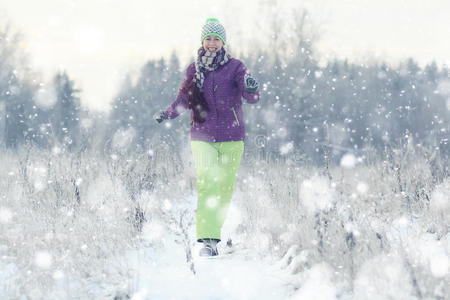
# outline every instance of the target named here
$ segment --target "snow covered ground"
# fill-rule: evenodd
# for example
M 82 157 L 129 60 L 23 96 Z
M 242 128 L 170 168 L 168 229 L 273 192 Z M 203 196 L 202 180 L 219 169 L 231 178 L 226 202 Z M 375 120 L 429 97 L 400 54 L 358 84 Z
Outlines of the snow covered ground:
M 413 268 L 423 269 L 429 278 L 440 281 L 433 292 L 436 299 L 445 299 L 449 290 L 445 286 L 449 273 L 450 233 L 438 240 L 435 234 L 423 232 L 426 224 L 403 217 L 396 219 L 381 231 L 385 232 L 387 239 L 392 246 L 390 250 L 379 254 L 364 262 L 356 272 L 352 291 L 344 275 L 331 265 L 326 260 L 315 262 L 312 253 L 314 249 L 292 245 L 281 258 L 270 254 L 262 255 L 260 251 L 254 251 L 254 245 L 246 244 L 245 237 L 238 234 L 236 228 L 242 217 L 237 206 L 232 204 L 223 231 L 224 240 L 234 236 L 233 247 L 228 247 L 224 242 L 219 244 L 220 257 L 209 259 L 201 258 L 197 254 L 202 244 L 195 243 L 194 225 L 190 227 L 189 236 L 192 254 L 192 258 L 186 261 L 186 252 L 178 236 L 169 234 L 161 229 L 156 237 L 150 229 L 148 238 L 152 240 L 159 239 L 159 247 L 145 247 L 127 254 L 128 260 L 132 262 L 133 273 L 131 298 L 136 300 L 151 299 L 312 299 L 316 300 L 353 299 L 420 299 L 421 293 L 419 286 L 414 285 L 416 273 Z M 195 208 L 195 194 L 184 200 L 185 208 Z M 308 181 L 308 189 L 322 187 L 318 192 L 323 194 L 323 182 L 319 181 L 312 184 Z
M 230 205 L 230 214 L 222 230 L 224 240 L 218 245 L 220 256 L 215 258 L 203 258 L 198 256 L 201 244 L 195 242 L 195 226 L 189 227 L 189 239 L 193 258 L 187 262 L 185 249 L 181 243 L 176 243 L 180 238 L 162 229 L 156 237 L 153 230 L 144 227 L 144 238 L 152 241 L 159 240 L 159 247 L 144 247 L 137 251 L 133 251 L 128 254 L 128 259 L 133 262 L 135 269 L 134 278 L 132 279 L 134 292 L 131 299 L 283 299 L 288 297 L 290 288 L 286 272 L 274 264 L 273 258 L 261 256 L 244 245 L 244 241 L 238 239 L 236 235 L 231 248 L 225 244 L 232 235 L 239 217 L 238 212 L 234 205 Z M 192 195 L 183 201 L 186 207 L 194 211 L 196 195 Z M 150 223 L 150 227 L 156 225 Z
M 219 246 L 220 258 L 208 259 L 198 257 L 199 244 L 195 242 L 195 214 L 196 198 L 191 167 L 168 163 L 164 157 L 118 155 L 108 160 L 89 155 L 82 157 L 66 154 L 32 151 L 28 153 L 6 153 L 0 159 L 5 172 L 0 173 L 0 299 L 300 299 L 328 300 L 393 299 L 450 299 L 450 184 L 445 161 L 434 160 L 433 164 L 420 155 L 401 152 L 390 160 L 364 164 L 352 158 L 352 162 L 331 168 L 328 173 L 322 169 L 305 166 L 295 167 L 261 161 L 242 166 Z M 142 225 L 137 220 L 138 212 L 143 213 Z M 232 248 L 225 245 L 230 237 L 233 243 Z
M 163 250 L 156 252 L 143 248 L 135 258 L 135 262 L 138 267 L 136 274 L 137 290 L 131 299 L 286 299 L 288 292 L 286 285 L 286 280 L 283 273 L 278 270 L 274 269 L 270 261 L 252 254 L 244 250 L 237 250 L 232 254 L 225 254 L 221 257 L 210 259 L 200 258 L 195 255 L 193 260 L 195 271 L 195 275 L 185 260 L 184 251 L 177 245 L 169 246 Z M 224 251 L 219 249 L 220 253 Z

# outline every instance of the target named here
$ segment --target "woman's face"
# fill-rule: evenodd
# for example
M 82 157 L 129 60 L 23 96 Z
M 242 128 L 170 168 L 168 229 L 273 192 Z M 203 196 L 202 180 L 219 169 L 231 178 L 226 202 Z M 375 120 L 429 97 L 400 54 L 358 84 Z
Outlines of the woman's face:
M 207 50 L 212 53 L 217 52 L 221 50 L 223 46 L 223 42 L 222 41 L 219 37 L 212 35 L 210 35 L 205 38 L 202 45 L 205 50 Z

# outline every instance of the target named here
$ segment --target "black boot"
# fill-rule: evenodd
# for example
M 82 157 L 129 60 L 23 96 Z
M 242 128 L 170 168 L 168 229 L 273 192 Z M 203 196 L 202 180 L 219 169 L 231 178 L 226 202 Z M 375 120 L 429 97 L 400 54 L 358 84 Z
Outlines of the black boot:
M 211 257 L 216 256 L 219 254 L 216 246 L 217 244 L 220 240 L 216 239 L 203 239 L 204 246 L 200 249 L 199 255 L 202 257 Z

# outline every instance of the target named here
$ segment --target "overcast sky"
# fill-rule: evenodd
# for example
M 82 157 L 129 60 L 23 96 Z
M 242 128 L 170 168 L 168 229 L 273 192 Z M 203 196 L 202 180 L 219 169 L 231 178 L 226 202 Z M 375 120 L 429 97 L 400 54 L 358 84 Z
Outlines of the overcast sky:
M 200 30 L 207 17 L 217 17 L 225 26 L 230 44 L 235 51 L 251 51 L 251 44 L 242 44 L 253 35 L 265 37 L 260 25 L 264 20 L 262 12 L 275 1 L 241 0 L 212 1 L 200 0 L 180 1 L 170 0 L 43 0 L 39 1 L 21 0 L 0 0 L 0 19 L 9 21 L 15 30 L 20 30 L 24 35 L 24 46 L 27 50 L 34 68 L 43 72 L 44 80 L 48 80 L 58 70 L 66 70 L 83 91 L 81 95 L 83 103 L 92 109 L 106 109 L 124 73 L 132 70 L 137 71 L 149 58 L 168 57 L 174 48 L 185 64 L 193 56 L 200 43 Z M 441 64 L 450 64 L 450 1 L 444 0 L 286 0 L 273 9 L 282 14 L 287 13 L 294 7 L 307 7 L 314 24 L 320 28 L 321 37 L 316 46 L 321 58 L 333 57 L 348 58 L 352 61 L 362 62 L 369 58 L 378 58 L 394 64 L 399 60 L 412 56 L 422 65 L 433 60 Z

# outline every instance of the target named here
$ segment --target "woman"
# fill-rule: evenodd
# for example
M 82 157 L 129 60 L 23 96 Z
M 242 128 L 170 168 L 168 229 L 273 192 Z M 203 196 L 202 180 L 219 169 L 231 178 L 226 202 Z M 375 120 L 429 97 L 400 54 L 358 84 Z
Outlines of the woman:
M 221 23 L 215 18 L 208 18 L 202 29 L 201 38 L 202 45 L 199 49 L 196 61 L 190 64 L 187 69 L 183 84 L 175 101 L 165 110 L 156 115 L 155 119 L 160 123 L 167 119 L 174 119 L 186 110 L 191 108 L 191 145 L 197 176 L 197 192 L 198 196 L 196 220 L 197 242 L 203 242 L 203 247 L 200 251 L 200 256 L 214 256 L 218 255 L 216 244 L 221 241 L 221 229 L 225 219 L 233 192 L 238 169 L 244 148 L 245 132 L 241 97 L 245 98 L 248 103 L 255 103 L 259 101 L 258 83 L 251 77 L 249 72 L 241 61 L 230 56 L 224 47 L 226 43 L 226 35 L 225 30 Z

